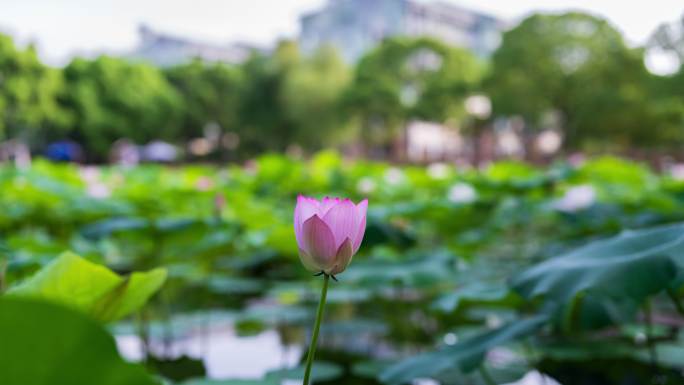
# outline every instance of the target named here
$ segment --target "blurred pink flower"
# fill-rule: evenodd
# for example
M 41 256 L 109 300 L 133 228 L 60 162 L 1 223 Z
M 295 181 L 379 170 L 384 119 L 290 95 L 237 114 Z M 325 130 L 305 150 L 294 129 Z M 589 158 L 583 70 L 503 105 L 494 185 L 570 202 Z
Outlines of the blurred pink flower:
M 197 190 L 200 191 L 207 191 L 213 188 L 214 187 L 214 183 L 212 179 L 208 177 L 204 176 L 202 176 L 196 181 L 195 185 Z
M 332 198 L 326 197 L 320 201 L 300 195 L 297 200 L 294 216 L 294 225 L 296 238 L 299 248 L 300 259 L 306 268 L 313 272 L 323 272 L 330 275 L 334 275 L 343 272 L 351 261 L 352 257 L 358 250 L 365 232 L 368 201 L 364 200 L 357 205 L 348 199 Z

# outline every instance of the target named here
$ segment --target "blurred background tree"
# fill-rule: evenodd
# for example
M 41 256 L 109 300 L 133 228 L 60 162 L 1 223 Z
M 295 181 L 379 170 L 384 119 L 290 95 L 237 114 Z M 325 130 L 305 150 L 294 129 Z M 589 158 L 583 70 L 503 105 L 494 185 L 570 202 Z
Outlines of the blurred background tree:
M 354 79 L 345 96 L 345 106 L 360 121 L 361 137 L 365 143 L 385 147 L 389 152 L 407 121 L 414 118 L 436 121 L 445 123 L 452 119 L 461 117 L 463 113 L 463 101 L 467 94 L 475 90 L 481 76 L 482 66 L 471 53 L 462 49 L 448 46 L 436 40 L 428 38 L 392 38 L 384 41 L 376 48 L 361 59 L 356 68 Z
M 653 88 L 659 99 L 656 107 L 663 111 L 669 111 L 673 118 L 673 124 L 669 126 L 669 131 L 677 133 L 682 130 L 684 119 L 684 23 L 684 15 L 682 15 L 679 20 L 673 23 L 665 23 L 656 29 L 647 45 L 649 49 L 655 49 L 661 53 L 666 55 L 674 64 L 671 69 L 673 71 L 663 76 L 655 76 L 653 80 Z M 681 144 L 681 142 L 676 142 L 672 144 Z
M 643 50 L 627 47 L 620 33 L 605 20 L 588 14 L 574 12 L 562 14 L 535 14 L 522 21 L 519 25 L 504 34 L 501 46 L 493 55 L 486 90 L 492 98 L 495 115 L 520 115 L 524 122 L 523 136 L 528 138 L 544 127 L 544 118 L 551 113 L 558 114 L 567 150 L 586 149 L 597 151 L 624 150 L 642 146 L 669 146 L 681 144 L 684 139 L 681 116 L 681 106 L 668 99 L 667 95 L 657 95 L 656 77 L 648 72 L 643 61 Z
M 332 46 L 323 46 L 309 57 L 301 58 L 294 66 L 290 67 L 285 76 L 281 97 L 289 119 L 293 122 L 296 128 L 294 138 L 297 143 L 310 150 L 318 149 L 326 145 L 333 145 L 340 136 L 348 121 L 340 109 L 341 98 L 351 79 L 351 71 Z
M 195 60 L 190 63 L 178 66 L 165 70 L 164 74 L 171 84 L 181 96 L 183 114 L 181 128 L 177 137 L 185 140 L 204 136 L 206 126 L 216 124 L 223 131 L 235 131 L 239 129 L 238 105 L 240 100 L 240 95 L 244 87 L 244 78 L 240 68 L 221 63 L 205 63 L 199 60 Z
M 350 71 L 335 51 L 329 47 L 324 47 L 309 56 L 301 55 L 298 45 L 291 41 L 282 41 L 271 55 L 256 53 L 241 67 L 244 83 L 238 104 L 239 112 L 239 131 L 242 153 L 252 154 L 265 151 L 285 151 L 289 145 L 295 144 L 309 150 L 314 150 L 334 143 L 334 139 L 339 136 L 346 123 L 339 106 L 339 100 L 350 79 Z
M 241 66 L 246 82 L 239 107 L 240 131 L 240 153 L 245 154 L 251 154 L 267 151 L 284 151 L 294 138 L 296 129 L 295 124 L 290 117 L 282 101 L 282 95 L 285 84 L 286 74 L 296 66 L 300 59 L 299 51 L 296 43 L 289 41 L 282 41 L 271 55 L 256 53 Z
M 65 126 L 68 122 L 68 115 L 62 110 L 57 102 L 56 96 L 63 86 L 62 75 L 59 70 L 47 67 L 40 62 L 34 48 L 30 46 L 23 50 L 16 47 L 10 37 L 0 34 L 0 139 L 16 138 L 35 147 L 45 143 L 46 139 L 57 134 L 53 131 Z
M 176 139 L 179 131 L 182 101 L 180 96 L 164 77 L 159 69 L 146 64 L 132 63 L 123 59 L 102 56 L 93 60 L 76 58 L 64 68 L 65 87 L 60 97 L 60 102 L 71 114 L 74 122 L 69 131 L 70 138 L 82 144 L 87 152 L 95 160 L 104 160 L 112 143 L 121 138 L 127 138 L 137 143 L 144 143 L 155 139 L 170 140 Z
M 303 54 L 295 41 L 283 40 L 271 51 L 254 50 L 246 61 L 232 64 L 203 62 L 199 59 L 165 69 L 123 58 L 74 59 L 62 69 L 43 66 L 32 47 L 18 49 L 9 37 L 0 35 L 0 137 L 19 139 L 40 152 L 48 143 L 67 138 L 80 144 L 91 161 L 104 161 L 114 141 L 124 137 L 139 145 L 158 139 L 182 146 L 195 139 L 212 139 L 211 152 L 221 152 L 223 160 L 247 159 L 263 152 L 299 149 L 307 153 L 326 147 L 355 144 L 371 156 L 401 159 L 407 124 L 415 119 L 432 122 L 459 130 L 466 143 L 477 143 L 494 135 L 496 122 L 518 117 L 523 122 L 520 134 L 528 158 L 534 161 L 535 141 L 542 130 L 553 129 L 563 138 L 563 151 L 613 152 L 641 156 L 663 151 L 678 153 L 684 138 L 684 69 L 667 75 L 651 74 L 644 63 L 649 50 L 657 48 L 682 62 L 684 27 L 681 21 L 660 26 L 646 47 L 628 47 L 619 31 L 602 18 L 579 12 L 552 14 L 533 14 L 503 34 L 501 45 L 490 58 L 479 59 L 469 51 L 428 38 L 388 38 L 353 64 L 346 64 L 331 45 Z M 493 113 L 476 119 L 466 113 L 463 100 L 476 93 L 492 99 Z

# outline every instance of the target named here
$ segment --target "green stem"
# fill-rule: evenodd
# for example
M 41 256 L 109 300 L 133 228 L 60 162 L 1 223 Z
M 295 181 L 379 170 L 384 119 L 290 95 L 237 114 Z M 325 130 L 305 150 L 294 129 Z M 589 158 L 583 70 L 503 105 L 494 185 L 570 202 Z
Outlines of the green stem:
M 5 259 L 0 256 L 0 294 L 1 294 L 5 291 L 6 279 L 7 264 L 7 260 Z
M 658 368 L 658 360 L 654 342 L 653 330 L 652 311 L 651 303 L 648 298 L 644 303 L 644 314 L 646 326 L 647 347 L 648 347 L 651 364 L 654 368 Z
M 479 367 L 479 371 L 482 377 L 486 384 L 491 385 L 496 385 L 496 381 L 492 378 L 490 373 L 489 372 L 486 368 L 484 363 Z
M 324 281 L 322 289 L 313 332 L 311 342 L 308 353 L 306 363 L 306 367 L 304 376 L 303 385 L 308 385 L 309 383 L 310 374 L 314 358 L 320 328 L 321 320 L 322 322 L 324 308 L 326 301 L 327 292 L 330 276 L 324 273 Z
M 148 325 L 148 321 L 145 309 L 141 309 L 138 313 L 138 318 L 137 316 L 138 324 L 138 336 L 140 340 L 141 346 L 141 350 L 143 358 L 143 362 L 145 365 L 149 365 L 150 351 L 150 346 Z
M 680 300 L 677 294 L 674 290 L 668 288 L 667 293 L 674 305 L 676 309 L 679 314 L 684 315 L 684 307 L 680 301 Z

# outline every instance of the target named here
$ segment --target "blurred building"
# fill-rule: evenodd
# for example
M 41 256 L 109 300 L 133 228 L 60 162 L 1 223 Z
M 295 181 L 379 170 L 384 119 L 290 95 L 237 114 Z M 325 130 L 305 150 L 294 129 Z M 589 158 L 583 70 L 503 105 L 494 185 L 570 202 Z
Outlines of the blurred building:
M 414 120 L 409 122 L 406 127 L 406 155 L 407 159 L 413 162 L 430 162 L 454 159 L 463 151 L 463 139 L 456 129 L 432 122 Z
M 243 43 L 234 43 L 223 45 L 197 41 L 181 37 L 169 35 L 156 31 L 145 25 L 141 25 L 139 29 L 140 43 L 128 56 L 133 59 L 147 61 L 162 67 L 171 66 L 185 63 L 197 58 L 210 62 L 240 63 L 246 60 L 258 47 Z
M 385 38 L 393 36 L 431 36 L 450 44 L 467 48 L 481 56 L 487 56 L 498 46 L 505 23 L 495 17 L 444 2 L 413 0 L 330 0 L 321 10 L 301 16 L 301 26 L 300 45 L 305 52 L 310 52 L 325 44 L 333 44 L 347 61 L 354 62 L 363 54 Z

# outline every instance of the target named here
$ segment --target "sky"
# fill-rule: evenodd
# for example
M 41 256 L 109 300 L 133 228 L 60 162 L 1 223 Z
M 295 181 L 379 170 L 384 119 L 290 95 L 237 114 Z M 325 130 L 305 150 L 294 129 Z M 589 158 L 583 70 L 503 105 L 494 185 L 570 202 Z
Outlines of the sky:
M 63 64 L 74 54 L 91 55 L 103 52 L 113 53 L 126 52 L 134 47 L 138 41 L 138 26 L 143 22 L 153 29 L 198 40 L 220 43 L 239 41 L 266 46 L 283 37 L 297 37 L 300 14 L 322 7 L 327 0 L 0 0 L 0 32 L 9 33 L 21 44 L 35 43 L 43 60 L 56 65 Z M 606 17 L 622 32 L 632 45 L 642 44 L 660 23 L 678 20 L 684 12 L 684 2 L 680 0 L 479 0 L 442 0 L 493 14 L 514 22 L 535 11 L 548 12 L 570 10 L 583 10 Z

